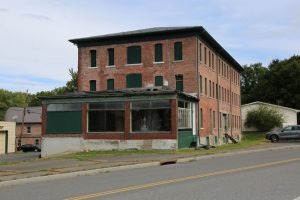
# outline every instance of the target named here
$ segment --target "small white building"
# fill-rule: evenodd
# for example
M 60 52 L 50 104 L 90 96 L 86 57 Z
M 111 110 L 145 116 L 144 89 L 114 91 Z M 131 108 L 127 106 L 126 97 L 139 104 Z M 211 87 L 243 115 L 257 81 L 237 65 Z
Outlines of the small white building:
M 256 109 L 261 105 L 267 106 L 276 109 L 284 115 L 284 121 L 282 125 L 283 126 L 292 125 L 296 125 L 297 123 L 297 114 L 298 112 L 299 114 L 300 110 L 290 108 L 276 105 L 262 102 L 258 101 L 242 105 L 241 109 L 242 115 L 242 130 L 245 131 L 257 131 L 257 129 L 253 127 L 247 127 L 244 125 L 246 120 L 247 112 L 253 109 Z
M 11 153 L 15 152 L 15 141 L 16 123 L 14 122 L 8 122 L 0 121 L 0 154 L 4 154 Z

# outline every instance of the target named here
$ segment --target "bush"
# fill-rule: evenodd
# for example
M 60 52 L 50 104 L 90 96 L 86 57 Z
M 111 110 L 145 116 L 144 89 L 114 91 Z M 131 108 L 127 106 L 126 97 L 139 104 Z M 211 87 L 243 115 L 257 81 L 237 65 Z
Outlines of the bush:
M 284 120 L 284 118 L 283 114 L 278 111 L 277 110 L 266 106 L 260 105 L 257 109 L 253 109 L 249 111 L 248 111 L 245 122 L 245 126 L 248 127 L 254 127 L 260 131 L 268 131 L 276 127 L 281 127 Z

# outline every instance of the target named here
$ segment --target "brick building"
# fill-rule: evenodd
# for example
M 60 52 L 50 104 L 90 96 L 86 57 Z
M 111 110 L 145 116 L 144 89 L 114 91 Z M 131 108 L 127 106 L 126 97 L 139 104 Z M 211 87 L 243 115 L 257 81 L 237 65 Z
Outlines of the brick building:
M 90 108 L 88 104 L 91 94 L 102 94 L 101 98 L 104 98 L 103 94 L 121 93 L 123 98 L 129 93 L 125 91 L 145 91 L 141 92 L 135 92 L 133 96 L 138 96 L 142 95 L 145 99 L 149 98 L 147 92 L 156 96 L 155 90 L 159 91 L 158 96 L 172 91 L 181 98 L 174 97 L 177 101 L 172 103 L 172 109 L 177 112 L 176 127 L 169 133 L 176 135 L 177 143 L 174 148 L 179 148 L 179 134 L 185 134 L 184 130 L 190 130 L 197 139 L 197 143 L 218 145 L 227 142 L 225 135 L 226 133 L 239 141 L 241 132 L 240 125 L 240 73 L 242 68 L 238 63 L 203 27 L 180 27 L 154 28 L 70 40 L 74 44 L 78 46 L 78 92 L 82 95 L 50 98 L 43 98 L 44 121 L 48 117 L 47 109 L 51 103 L 70 103 L 79 98 L 86 100 L 81 110 L 86 113 Z M 89 134 L 89 127 L 81 127 L 82 138 L 105 139 L 123 139 L 109 134 L 99 133 Z M 125 127 L 128 126 L 128 133 L 124 130 L 124 135 L 131 133 L 134 126 L 133 103 L 129 101 L 128 108 L 128 123 L 125 116 Z M 137 138 L 144 139 L 167 139 L 168 135 L 164 136 L 154 129 L 157 134 L 150 137 L 151 133 L 141 134 Z M 61 135 L 53 134 L 47 134 L 47 124 L 44 125 L 44 138 L 50 138 L 61 137 Z M 92 115 L 82 117 L 83 125 L 90 124 Z M 186 120 L 190 122 L 188 127 L 180 127 L 180 123 Z M 186 103 L 179 100 L 183 97 L 189 100 Z M 181 109 L 189 109 L 189 112 L 181 112 Z
M 15 139 L 16 147 L 26 144 L 31 144 L 40 147 L 41 140 L 42 124 L 41 113 L 42 115 L 42 108 L 40 107 L 27 107 L 25 111 L 25 113 L 23 131 L 22 130 L 22 125 L 23 115 L 24 109 L 20 107 L 10 107 L 6 112 L 5 117 L 5 121 L 10 122 L 16 122 L 16 137 Z

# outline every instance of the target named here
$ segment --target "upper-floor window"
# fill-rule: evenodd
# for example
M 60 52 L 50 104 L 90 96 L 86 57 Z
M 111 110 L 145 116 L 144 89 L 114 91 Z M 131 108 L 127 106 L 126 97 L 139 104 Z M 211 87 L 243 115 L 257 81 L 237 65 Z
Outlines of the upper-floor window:
M 108 66 L 114 66 L 114 48 L 109 48 L 108 51 Z
M 155 76 L 155 86 L 163 86 L 163 76 Z
M 127 64 L 140 64 L 142 62 L 141 59 L 141 46 L 129 46 L 131 47 L 127 47 Z
M 107 90 L 114 90 L 114 79 L 107 79 Z
M 142 87 L 142 74 L 138 73 L 134 73 L 132 74 L 128 74 L 126 77 L 126 88 L 138 88 Z
M 209 50 L 209 67 L 211 67 L 211 52 Z
M 204 49 L 204 64 L 207 64 L 207 50 L 205 46 Z
M 27 134 L 31 134 L 31 126 L 28 126 L 27 129 Z
M 214 71 L 214 54 L 212 52 L 212 68 Z
M 161 44 L 155 44 L 155 62 L 163 62 L 163 45 Z
M 199 47 L 199 58 L 201 62 L 202 60 L 202 44 L 200 42 Z
M 90 53 L 90 67 L 96 67 L 96 50 L 91 50 Z
M 177 75 L 175 76 L 176 80 L 176 90 L 181 91 L 183 91 L 183 75 Z
M 200 81 L 199 79 L 200 84 L 199 82 L 200 86 L 200 93 L 201 95 L 203 91 L 202 86 L 202 76 L 200 74 Z
M 174 45 L 174 60 L 177 61 L 183 60 L 182 51 L 182 42 L 175 42 Z
M 96 91 L 96 80 L 90 80 L 89 85 L 90 87 L 90 91 Z

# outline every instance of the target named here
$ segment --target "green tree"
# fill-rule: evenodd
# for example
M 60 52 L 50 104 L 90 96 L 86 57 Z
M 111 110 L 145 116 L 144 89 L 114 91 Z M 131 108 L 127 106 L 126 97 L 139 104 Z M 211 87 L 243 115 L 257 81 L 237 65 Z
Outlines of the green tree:
M 246 116 L 245 125 L 247 127 L 254 127 L 260 131 L 268 131 L 276 127 L 281 127 L 284 120 L 284 115 L 275 109 L 264 105 L 260 105 L 258 108 L 254 109 L 248 111 Z

